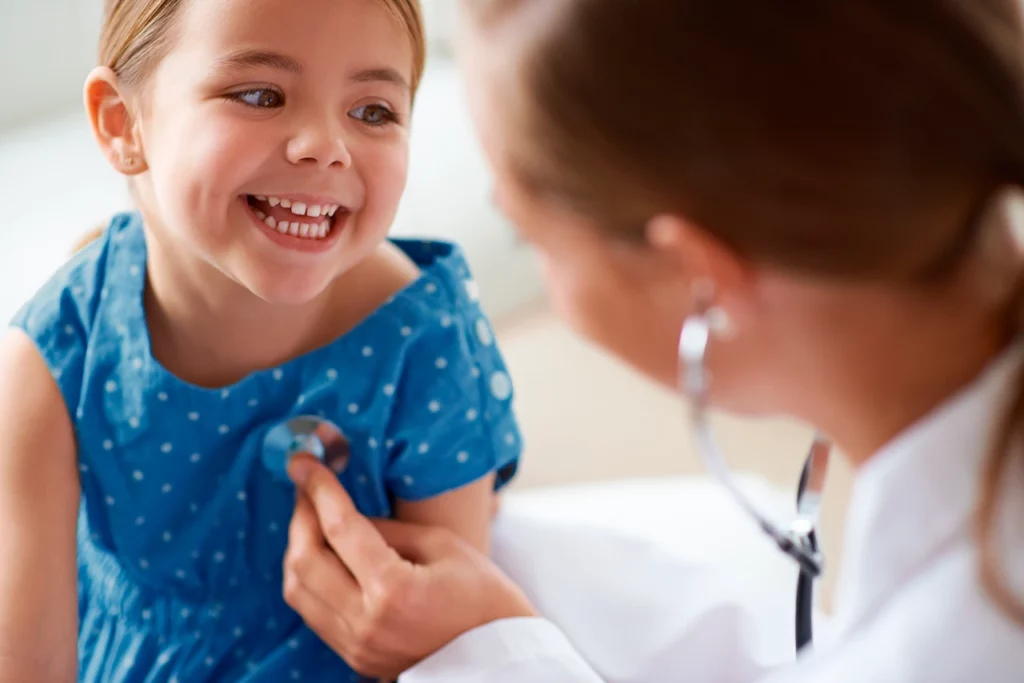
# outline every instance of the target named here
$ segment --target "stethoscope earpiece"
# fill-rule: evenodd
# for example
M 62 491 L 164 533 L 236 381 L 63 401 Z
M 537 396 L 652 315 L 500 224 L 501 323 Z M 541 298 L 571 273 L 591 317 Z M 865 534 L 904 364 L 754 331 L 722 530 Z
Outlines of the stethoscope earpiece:
M 350 457 L 350 444 L 340 429 L 331 421 L 315 416 L 298 416 L 281 423 L 272 428 L 263 439 L 262 460 L 265 468 L 278 479 L 288 481 L 287 467 L 292 458 L 301 453 L 311 454 L 339 475 L 343 473 L 348 465 Z

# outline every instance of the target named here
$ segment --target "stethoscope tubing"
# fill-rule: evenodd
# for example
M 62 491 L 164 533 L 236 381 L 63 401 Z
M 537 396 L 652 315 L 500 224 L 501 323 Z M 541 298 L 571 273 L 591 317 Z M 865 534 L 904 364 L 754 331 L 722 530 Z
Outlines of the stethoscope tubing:
M 709 374 L 706 368 L 706 356 L 712 333 L 709 311 L 705 310 L 686 317 L 680 336 L 678 351 L 680 364 L 679 380 L 680 391 L 690 402 L 690 421 L 698 452 L 709 471 L 721 483 L 740 506 L 776 544 L 782 551 L 800 566 L 796 593 L 795 640 L 798 652 L 812 643 L 813 619 L 813 583 L 823 572 L 824 558 L 819 549 L 815 529 L 820 502 L 820 495 L 831 446 L 821 434 L 816 434 L 802 473 L 797 495 L 798 516 L 788 529 L 772 521 L 753 504 L 738 486 L 714 438 L 709 416 L 708 397 Z

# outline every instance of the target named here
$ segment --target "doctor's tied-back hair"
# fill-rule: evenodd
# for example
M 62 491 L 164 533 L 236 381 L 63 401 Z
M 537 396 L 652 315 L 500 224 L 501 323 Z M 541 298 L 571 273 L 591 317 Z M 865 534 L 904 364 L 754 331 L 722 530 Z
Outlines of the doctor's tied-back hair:
M 824 278 L 913 284 L 941 282 L 962 267 L 981 242 L 981 212 L 1004 186 L 1024 186 L 1024 42 L 1017 0 L 468 0 L 464 4 L 479 29 L 500 32 L 519 22 L 535 31 L 520 45 L 513 80 L 525 95 L 509 98 L 511 123 L 518 134 L 507 155 L 511 170 L 524 191 L 587 215 L 612 235 L 639 239 L 649 219 L 664 212 L 684 215 L 754 262 Z M 1008 586 L 998 558 L 997 513 L 1007 478 L 1022 471 L 1014 460 L 1024 456 L 1024 393 L 1013 399 L 1007 422 L 986 464 L 977 521 L 981 579 L 992 598 L 1016 621 L 1024 626 L 1024 605 Z M 957 225 L 941 225 L 932 218 L 952 197 L 971 198 L 977 210 Z M 1007 304 L 1007 341 L 1021 333 L 1021 296 Z

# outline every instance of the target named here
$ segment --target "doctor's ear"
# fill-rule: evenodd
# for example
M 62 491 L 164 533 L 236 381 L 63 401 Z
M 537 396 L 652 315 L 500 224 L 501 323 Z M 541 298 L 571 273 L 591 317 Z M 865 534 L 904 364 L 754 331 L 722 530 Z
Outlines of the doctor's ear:
M 683 271 L 695 282 L 712 282 L 716 292 L 732 292 L 741 291 L 749 287 L 753 278 L 753 269 L 749 261 L 714 236 L 682 217 L 665 214 L 652 218 L 646 226 L 645 235 L 648 245 Z
M 86 81 L 84 92 L 86 109 L 94 135 L 103 153 L 115 170 L 125 175 L 135 175 L 146 171 L 146 165 L 134 117 L 127 95 L 114 72 L 107 67 L 98 67 L 91 72 Z
M 716 237 L 682 217 L 666 214 L 654 217 L 646 226 L 645 236 L 648 246 L 676 267 L 689 283 L 693 299 L 691 305 L 703 304 L 713 306 L 718 314 L 725 316 L 733 323 L 746 319 L 754 306 L 753 293 L 756 279 L 754 266 L 748 260 Z

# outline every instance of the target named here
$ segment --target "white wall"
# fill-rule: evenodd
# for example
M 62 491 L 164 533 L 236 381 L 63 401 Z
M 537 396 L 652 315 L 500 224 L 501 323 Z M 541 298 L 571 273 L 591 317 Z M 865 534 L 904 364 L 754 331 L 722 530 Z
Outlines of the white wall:
M 53 116 L 54 111 L 79 106 L 83 80 L 96 62 L 97 43 L 102 17 L 103 0 L 0 0 L 0 66 L 4 70 L 3 103 L 0 107 L 0 130 Z M 439 53 L 445 52 L 455 7 L 455 0 L 421 0 L 432 49 Z
M 77 106 L 81 101 L 82 82 L 95 62 L 96 47 L 102 12 L 102 0 L 0 0 L 0 63 L 4 72 L 3 103 L 0 107 L 0 129 L 52 116 L 55 110 Z

